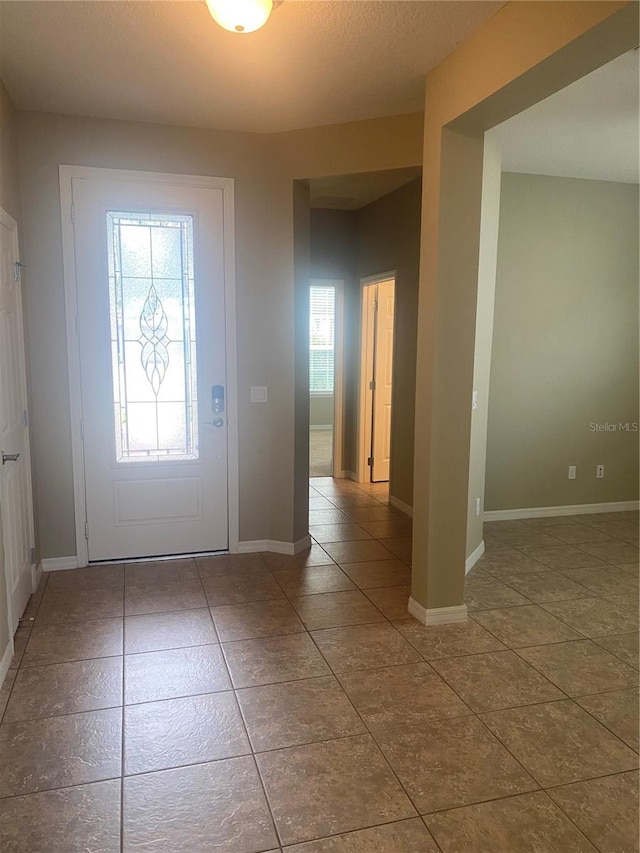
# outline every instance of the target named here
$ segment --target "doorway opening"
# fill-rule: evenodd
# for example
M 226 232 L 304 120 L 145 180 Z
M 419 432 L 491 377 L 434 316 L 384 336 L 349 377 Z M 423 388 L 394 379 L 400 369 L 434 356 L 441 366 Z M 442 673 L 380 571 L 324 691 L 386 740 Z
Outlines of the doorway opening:
M 342 433 L 342 407 L 341 332 L 342 292 L 343 282 L 339 280 L 312 280 L 310 284 L 309 313 L 309 384 L 310 404 L 309 473 L 311 477 L 326 477 L 339 476 L 342 467 L 339 440 Z
M 609 433 L 594 428 L 615 410 L 621 424 L 638 420 L 638 53 L 634 50 L 622 55 L 485 133 L 468 495 L 466 571 L 470 573 L 495 538 L 500 540 L 503 558 L 520 549 L 546 544 L 538 560 L 552 569 L 550 553 L 570 538 L 576 565 L 592 558 L 578 555 L 592 549 L 591 515 L 597 516 L 598 529 L 637 536 L 638 480 L 638 441 L 625 430 Z M 590 156 L 577 158 L 572 145 L 582 115 L 595 116 L 610 106 L 615 98 L 617 116 L 604 126 L 596 121 L 583 129 L 582 138 Z M 556 593 L 550 574 L 542 594 L 550 602 Z M 570 578 L 579 584 L 587 578 L 578 571 Z M 616 375 L 615 387 L 599 377 Z M 602 543 L 598 555 L 606 561 L 607 547 Z M 520 584 L 508 582 L 519 593 L 528 594 Z M 563 427 L 557 434 L 550 425 L 562 421 Z M 571 306 L 569 321 L 560 306 Z
M 311 476 L 331 476 L 363 485 L 371 485 L 371 470 L 365 461 L 372 456 L 370 437 L 366 442 L 368 451 L 363 454 L 361 403 L 361 342 L 363 335 L 362 301 L 366 285 L 372 293 L 385 281 L 394 280 L 394 330 L 389 330 L 394 363 L 403 367 L 393 376 L 393 417 L 388 409 L 387 446 L 392 445 L 393 464 L 389 466 L 389 451 L 376 455 L 392 470 L 374 473 L 375 480 L 386 487 L 391 505 L 409 515 L 412 511 L 415 377 L 422 190 L 420 167 L 387 171 L 337 176 L 330 179 L 309 179 L 310 229 L 308 278 L 299 281 L 307 303 L 310 285 L 339 283 L 336 293 L 336 384 L 343 375 L 343 392 L 336 385 L 333 436 L 324 434 L 325 447 L 333 445 L 332 471 L 326 453 L 324 469 L 316 469 L 314 446 L 321 440 L 318 429 L 306 430 L 310 441 Z M 309 413 L 312 427 L 327 425 L 330 421 L 318 417 L 319 400 L 312 396 Z M 304 309 L 304 344 L 308 358 L 309 304 Z M 367 381 L 374 380 L 371 368 Z M 369 409 L 369 429 L 373 426 Z M 385 432 L 378 429 L 378 439 Z
M 358 482 L 387 483 L 390 478 L 393 378 L 394 325 L 395 309 L 395 272 L 362 279 L 362 325 L 359 386 L 360 412 L 360 432 L 358 468 Z

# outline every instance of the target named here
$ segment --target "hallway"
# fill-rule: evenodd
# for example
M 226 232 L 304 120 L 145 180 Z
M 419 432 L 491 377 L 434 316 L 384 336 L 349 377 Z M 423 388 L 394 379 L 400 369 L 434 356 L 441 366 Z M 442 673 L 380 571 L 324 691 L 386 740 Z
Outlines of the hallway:
M 637 851 L 638 515 L 625 513 L 485 524 L 487 552 L 467 578 L 468 623 L 425 628 L 409 616 L 411 520 L 386 506 L 387 487 L 317 478 L 310 485 L 311 551 L 294 557 L 263 553 L 73 570 L 46 574 L 19 627 L 14 660 L 0 700 L 0 848 L 8 853 L 74 853 L 78 851 L 194 851 L 330 853 L 507 853 L 617 853 Z

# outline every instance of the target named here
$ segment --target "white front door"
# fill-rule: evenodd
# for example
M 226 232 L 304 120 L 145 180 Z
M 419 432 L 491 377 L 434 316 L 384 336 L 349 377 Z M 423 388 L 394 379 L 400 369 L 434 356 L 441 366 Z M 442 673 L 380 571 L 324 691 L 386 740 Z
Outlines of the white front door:
M 393 364 L 393 351 L 395 288 L 394 280 L 377 284 L 375 324 L 374 370 L 372 460 L 371 482 L 388 481 L 390 476 L 391 431 Z
M 129 178 L 76 177 L 72 178 L 78 346 L 80 371 L 88 556 L 94 561 L 224 550 L 228 547 L 228 481 L 226 393 L 224 204 L 223 189 L 206 186 L 138 179 L 133 175 Z
M 32 559 L 33 535 L 33 519 L 27 411 L 26 378 L 21 289 L 18 262 L 17 225 L 4 211 L 0 210 L 0 441 L 2 462 L 0 466 L 0 506 L 5 569 L 12 633 L 16 629 L 33 589 Z

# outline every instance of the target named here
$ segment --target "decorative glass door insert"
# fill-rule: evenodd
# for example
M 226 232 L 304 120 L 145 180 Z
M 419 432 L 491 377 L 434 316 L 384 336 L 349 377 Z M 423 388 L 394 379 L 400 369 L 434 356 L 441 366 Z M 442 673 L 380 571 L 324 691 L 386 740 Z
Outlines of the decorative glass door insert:
M 194 460 L 198 458 L 197 374 L 194 277 L 193 216 L 162 213 L 116 212 L 107 211 L 107 221 L 112 371 L 116 461 L 120 463 Z

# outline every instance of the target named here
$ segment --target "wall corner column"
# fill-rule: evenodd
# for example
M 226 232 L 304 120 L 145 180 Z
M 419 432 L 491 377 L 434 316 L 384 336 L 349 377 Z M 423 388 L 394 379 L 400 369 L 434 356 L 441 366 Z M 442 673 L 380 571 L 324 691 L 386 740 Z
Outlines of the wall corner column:
M 483 161 L 483 133 L 470 135 L 448 128 L 434 126 L 426 137 L 423 194 L 424 215 L 421 248 L 421 266 L 418 323 L 418 357 L 416 391 L 416 443 L 414 477 L 414 543 L 410 612 L 424 624 L 465 621 L 467 614 L 463 600 L 466 553 L 470 439 Z

